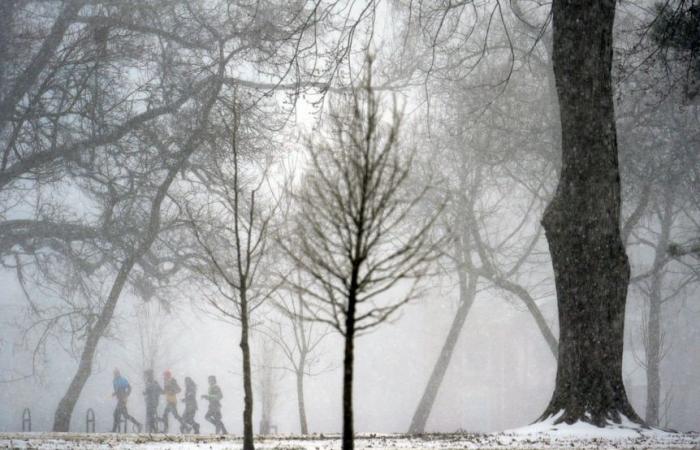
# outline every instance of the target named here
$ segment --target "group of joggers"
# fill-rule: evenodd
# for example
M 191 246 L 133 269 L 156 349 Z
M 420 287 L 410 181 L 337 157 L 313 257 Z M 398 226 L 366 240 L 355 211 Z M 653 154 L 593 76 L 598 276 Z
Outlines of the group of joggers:
M 185 391 L 183 400 L 185 407 L 182 416 L 179 415 L 177 405 L 177 396 L 182 390 L 170 371 L 166 370 L 163 375 L 163 388 L 159 385 L 152 370 L 148 370 L 144 373 L 145 383 L 144 395 L 146 406 L 146 432 L 153 433 L 160 431 L 167 432 L 170 414 L 180 423 L 180 431 L 184 433 L 193 432 L 198 435 L 200 428 L 194 417 L 198 408 L 196 392 L 197 386 L 190 377 L 185 377 Z M 118 400 L 113 416 L 114 420 L 112 432 L 117 432 L 122 418 L 133 423 L 138 433 L 142 431 L 142 425 L 127 411 L 127 400 L 132 390 L 128 380 L 115 368 L 113 382 L 113 395 Z M 222 422 L 221 401 L 223 394 L 216 382 L 216 377 L 212 375 L 208 377 L 209 388 L 207 395 L 201 395 L 202 399 L 208 400 L 209 404 L 205 419 L 216 427 L 216 434 L 226 434 L 227 430 Z M 159 397 L 165 395 L 166 404 L 161 417 L 158 416 L 158 409 Z M 158 426 L 159 419 L 164 427 L 159 431 Z

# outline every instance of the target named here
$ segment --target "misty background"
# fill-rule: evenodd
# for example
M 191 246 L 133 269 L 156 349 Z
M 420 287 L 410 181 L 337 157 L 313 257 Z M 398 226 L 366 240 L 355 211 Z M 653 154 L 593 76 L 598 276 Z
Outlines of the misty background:
M 416 150 L 414 177 L 436 188 L 421 207 L 428 212 L 447 202 L 436 234 L 451 232 L 462 215 L 480 232 L 489 257 L 473 246 L 466 249 L 482 266 L 474 297 L 425 429 L 430 432 L 495 431 L 523 426 L 537 420 L 551 398 L 557 363 L 545 334 L 558 335 L 553 273 L 539 219 L 557 183 L 558 117 L 546 39 L 518 19 L 518 12 L 534 23 L 545 23 L 548 11 L 537 2 L 522 2 L 519 10 L 502 12 L 502 22 L 486 30 L 488 15 L 473 20 L 475 36 L 490 36 L 484 61 L 455 68 L 454 62 L 475 59 L 482 52 L 478 44 L 468 56 L 447 52 L 434 56 L 434 49 L 450 50 L 454 34 L 438 42 L 420 32 L 436 23 L 411 24 L 404 2 L 389 2 L 372 11 L 372 20 L 357 23 L 363 43 L 350 52 L 352 62 L 338 70 L 339 90 L 269 94 L 267 88 L 252 91 L 244 101 L 261 106 L 245 121 L 252 130 L 250 164 L 253 175 L 270 164 L 274 183 L 282 183 L 289 173 L 303 177 L 305 140 L 323 127 L 334 95 L 356 80 L 368 50 L 374 54 L 375 83 L 388 106 L 394 94 L 403 108 L 402 145 Z M 700 431 L 700 311 L 697 257 L 673 258 L 666 251 L 671 244 L 692 241 L 700 234 L 700 193 L 698 187 L 699 105 L 685 100 L 664 77 L 664 62 L 648 61 L 650 43 L 640 30 L 653 18 L 653 2 L 643 5 L 619 4 L 616 22 L 616 105 L 623 192 L 623 218 L 630 223 L 625 240 L 632 268 L 625 323 L 624 381 L 632 404 L 639 413 L 646 409 L 650 305 L 658 302 L 660 380 L 659 425 L 681 431 Z M 143 420 L 143 371 L 152 367 L 159 382 L 167 368 L 182 385 L 185 375 L 193 378 L 203 394 L 208 375 L 216 375 L 223 392 L 223 420 L 230 432 L 241 434 L 243 402 L 239 325 L 224 321 L 208 306 L 201 283 L 191 272 L 172 283 L 147 285 L 159 292 L 146 296 L 137 278 L 123 291 L 106 335 L 99 343 L 92 372 L 76 405 L 70 429 L 82 432 L 87 408 L 95 410 L 97 431 L 109 431 L 112 421 L 112 369 L 119 368 L 135 390 L 128 403 L 131 414 Z M 71 296 L 71 276 L 60 271 L 65 262 L 33 256 L 44 250 L 21 242 L 2 241 L 0 281 L 0 431 L 19 430 L 23 408 L 31 408 L 33 431 L 50 430 L 57 405 L 76 370 L 81 332 L 51 318 Z M 422 283 L 422 295 L 402 308 L 391 320 L 356 341 L 355 424 L 357 432 L 406 432 L 460 304 L 459 280 L 448 257 Z M 265 408 L 276 433 L 299 432 L 294 374 L 285 369 L 284 355 L 266 334 L 265 321 L 280 320 L 274 308 L 266 306 L 256 310 L 251 338 L 256 430 Z M 75 172 L 38 181 L 22 180 L 0 195 L 2 221 L 52 215 L 78 220 L 100 217 L 100 198 L 83 185 Z M 310 433 L 341 432 L 342 338 L 330 332 L 317 348 L 315 374 L 305 378 L 306 410 Z M 234 69 L 235 76 L 269 84 L 269 74 L 249 61 Z M 196 114 L 189 112 L 164 126 L 178 143 Z M 94 291 L 104 293 L 116 270 L 110 268 L 95 274 Z M 34 19 L 41 36 L 55 14 L 51 5 Z M 465 212 L 457 194 L 466 178 L 472 210 Z M 338 27 L 328 32 L 327 43 L 348 35 Z M 144 68 L 136 64 L 123 70 L 135 80 Z M 357 7 L 340 10 L 353 18 L 363 12 Z M 185 174 L 171 200 L 186 190 Z M 91 11 L 95 14 L 118 15 L 124 11 Z M 36 315 L 36 304 L 51 314 Z M 189 69 L 177 66 L 183 78 Z M 488 261 L 495 270 L 482 269 Z

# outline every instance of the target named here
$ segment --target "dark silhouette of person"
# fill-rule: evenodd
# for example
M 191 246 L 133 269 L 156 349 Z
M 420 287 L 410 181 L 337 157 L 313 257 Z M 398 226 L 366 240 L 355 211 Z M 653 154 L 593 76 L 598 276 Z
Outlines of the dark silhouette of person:
M 181 389 L 172 374 L 170 370 L 165 370 L 163 376 L 164 376 L 163 385 L 164 395 L 165 393 L 166 405 L 162 415 L 163 427 L 164 425 L 163 432 L 167 433 L 169 426 L 169 415 L 172 414 L 182 427 L 182 420 L 177 410 L 177 394 L 181 392 Z
M 113 392 L 112 396 L 117 398 L 117 404 L 113 414 L 113 425 L 112 432 L 118 432 L 121 419 L 123 417 L 127 420 L 132 422 L 137 427 L 137 432 L 141 431 L 142 426 L 133 416 L 129 415 L 127 408 L 127 401 L 132 389 L 127 379 L 121 375 L 119 370 L 116 367 L 113 372 Z
M 145 384 L 145 389 L 143 393 L 146 405 L 146 431 L 150 433 L 158 432 L 157 421 L 158 421 L 157 412 L 159 397 L 163 394 L 163 390 L 154 378 L 153 370 L 150 369 L 144 372 Z
M 199 434 L 199 424 L 194 419 L 194 417 L 198 408 L 196 393 L 197 387 L 193 380 L 189 377 L 185 377 L 185 394 L 182 401 L 185 403 L 185 408 L 182 417 L 181 425 L 180 429 L 182 433 L 188 432 L 190 428 L 193 430 L 194 434 Z
M 221 404 L 221 400 L 223 397 L 222 391 L 216 382 L 216 377 L 211 374 L 208 378 L 209 388 L 208 395 L 202 395 L 201 397 L 209 401 L 208 411 L 205 415 L 205 419 L 216 427 L 215 434 L 227 434 L 227 431 L 222 421 Z

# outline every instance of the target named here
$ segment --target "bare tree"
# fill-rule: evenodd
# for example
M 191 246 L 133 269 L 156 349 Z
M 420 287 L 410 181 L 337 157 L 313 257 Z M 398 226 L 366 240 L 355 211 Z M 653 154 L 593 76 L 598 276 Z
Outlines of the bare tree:
M 270 338 L 279 348 L 286 363 L 282 368 L 293 373 L 295 377 L 297 400 L 297 407 L 300 425 L 300 432 L 303 436 L 309 433 L 308 421 L 304 391 L 306 378 L 315 376 L 322 372 L 331 369 L 320 364 L 320 346 L 326 336 L 333 330 L 326 325 L 312 320 L 305 320 L 305 309 L 311 307 L 305 300 L 302 291 L 295 289 L 283 289 L 275 300 L 275 304 L 282 314 L 281 320 L 270 320 L 267 333 Z M 302 279 L 299 272 L 294 272 L 288 277 L 296 277 L 295 284 L 302 285 Z
M 604 427 L 609 421 L 619 422 L 622 414 L 636 422 L 642 422 L 629 403 L 622 379 L 623 329 L 629 271 L 629 265 L 620 233 L 620 216 L 621 202 L 616 128 L 613 104 L 612 61 L 613 26 L 616 2 L 610 1 L 585 3 L 562 0 L 552 2 L 552 57 L 561 123 L 561 170 L 557 189 L 543 216 L 543 224 L 553 263 L 559 318 L 560 335 L 556 384 L 552 399 L 541 418 L 559 415 L 556 421 L 570 423 L 582 420 Z M 499 30 L 501 47 L 494 50 L 505 60 L 503 75 L 488 85 L 504 86 L 514 73 L 517 57 L 534 53 L 520 50 L 502 2 L 496 1 L 483 6 L 491 12 L 482 15 L 479 6 L 469 1 L 446 6 L 417 1 L 418 13 L 411 14 L 429 37 L 428 50 L 433 56 L 425 74 L 439 73 L 449 79 L 469 74 L 487 55 L 489 39 Z M 488 22 L 488 26 L 479 29 L 474 23 L 480 19 Z M 522 14 L 522 7 L 516 14 L 519 20 L 530 20 Z M 472 9 L 475 14 L 463 14 L 466 8 Z M 444 59 L 439 52 L 446 49 Z M 544 28 L 535 39 L 544 35 Z
M 200 138 L 207 126 L 211 98 L 215 103 L 222 88 L 243 85 L 258 99 L 280 88 L 297 95 L 304 87 L 294 82 L 307 74 L 306 55 L 315 60 L 321 53 L 309 52 L 315 43 L 309 33 L 324 14 L 316 2 L 272 2 L 262 13 L 256 3 L 219 0 L 204 5 L 171 0 L 96 2 L 80 0 L 2 2 L 2 28 L 0 51 L 4 62 L 0 77 L 0 252 L 11 260 L 20 252 L 23 260 L 7 264 L 14 269 L 26 267 L 36 253 L 44 252 L 56 260 L 70 261 L 84 281 L 111 270 L 114 289 L 86 306 L 70 311 L 57 311 L 56 317 L 73 318 L 79 312 L 82 322 L 76 341 L 86 342 L 76 377 L 58 408 L 54 429 L 68 431 L 70 412 L 90 372 L 97 343 L 107 330 L 124 285 L 140 283 L 146 273 L 161 269 L 155 250 L 168 248 L 157 229 L 154 236 L 150 220 L 166 199 L 176 174 L 192 167 L 190 157 L 180 158 L 203 147 Z M 88 213 L 72 206 L 53 193 L 67 187 L 91 201 Z M 243 80 L 222 69 L 235 63 L 263 74 L 267 82 Z M 332 78 L 333 69 L 314 73 L 308 86 L 322 90 L 328 83 L 316 82 L 317 77 Z M 38 271 L 52 283 L 70 283 L 68 279 L 60 280 L 43 266 Z M 154 185 L 165 179 L 164 192 Z M 34 200 L 33 210 L 24 206 Z M 131 214 L 141 220 L 129 220 Z
M 612 33 L 615 14 L 615 1 L 591 2 L 583 8 L 581 4 L 565 1 L 553 2 L 553 61 L 561 114 L 562 136 L 562 168 L 556 193 L 546 210 L 542 221 L 552 257 L 558 301 L 560 334 L 558 365 L 555 389 L 551 400 L 542 417 L 548 417 L 561 413 L 556 422 L 572 423 L 581 420 L 603 427 L 610 421 L 619 423 L 622 415 L 635 422 L 642 422 L 628 401 L 622 377 L 624 315 L 630 272 L 629 264 L 621 236 L 621 202 L 617 142 L 613 102 L 612 69 Z M 582 103 L 582 92 L 590 93 L 586 101 Z
M 372 86 L 370 58 L 367 74 L 362 83 L 353 93 L 347 109 L 334 109 L 330 115 L 330 135 L 308 144 L 309 168 L 298 196 L 298 214 L 295 218 L 292 239 L 280 243 L 302 273 L 303 283 L 294 283 L 294 288 L 303 294 L 307 300 L 304 313 L 307 317 L 330 325 L 344 337 L 343 404 L 343 426 L 342 449 L 353 449 L 353 370 L 355 337 L 387 321 L 403 305 L 416 296 L 414 289 L 402 293 L 401 280 L 420 279 L 438 255 L 438 243 L 432 239 L 431 229 L 442 207 L 436 207 L 436 213 L 423 221 L 413 216 L 417 206 L 429 190 L 428 186 L 415 186 L 411 177 L 412 157 L 402 152 L 399 145 L 400 114 L 395 103 L 390 123 L 383 124 L 381 103 Z
M 189 196 L 185 207 L 192 232 L 204 252 L 203 262 L 194 268 L 214 290 L 206 295 L 208 302 L 220 315 L 239 324 L 241 329 L 239 345 L 242 353 L 244 398 L 243 422 L 244 426 L 244 449 L 253 450 L 253 383 L 252 379 L 250 337 L 253 313 L 273 294 L 277 286 L 267 262 L 269 256 L 269 237 L 275 206 L 266 204 L 262 190 L 266 176 L 265 170 L 255 172 L 259 168 L 244 166 L 243 153 L 251 154 L 251 137 L 240 114 L 242 107 L 236 99 L 224 113 L 230 114 L 232 123 L 226 125 L 223 139 L 210 142 L 209 165 L 194 172 L 191 180 L 196 190 Z
M 279 396 L 279 385 L 285 373 L 281 370 L 280 363 L 279 346 L 265 333 L 258 333 L 256 341 L 257 351 L 256 350 L 257 360 L 255 365 L 256 383 L 260 401 L 261 411 L 261 416 L 259 426 L 259 433 L 263 435 L 269 435 L 276 427 L 273 422 L 274 412 L 276 408 Z
M 431 133 L 417 136 L 431 152 L 426 152 L 421 164 L 438 169 L 444 178 L 438 189 L 440 194 L 449 198 L 441 222 L 443 233 L 449 233 L 452 251 L 444 254 L 445 273 L 455 282 L 459 297 L 452 321 L 410 423 L 408 433 L 423 433 L 473 303 L 484 290 L 493 290 L 523 305 L 531 315 L 555 361 L 558 347 L 556 334 L 540 307 L 540 303 L 554 301 L 542 228 L 538 218 L 551 195 L 556 164 L 553 154 L 557 139 L 549 123 L 554 112 L 548 79 L 541 76 L 547 64 L 533 64 L 531 68 L 521 68 L 500 95 L 494 100 L 488 90 L 469 88 L 467 83 L 433 88 L 433 97 L 441 98 L 431 110 L 442 119 L 431 124 Z M 471 83 L 485 82 L 500 73 L 500 66 L 486 61 L 472 72 Z M 533 276 L 542 271 L 546 276 Z

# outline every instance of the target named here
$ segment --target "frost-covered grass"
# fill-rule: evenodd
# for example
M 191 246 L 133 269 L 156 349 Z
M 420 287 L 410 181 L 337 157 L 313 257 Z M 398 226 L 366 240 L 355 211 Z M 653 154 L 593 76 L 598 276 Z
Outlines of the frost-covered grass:
M 578 448 L 637 449 L 700 449 L 700 435 L 689 433 L 669 433 L 658 430 L 643 430 L 626 424 L 604 429 L 597 428 L 587 424 L 556 425 L 546 422 L 527 427 L 500 433 L 482 434 L 475 433 L 431 434 L 412 436 L 397 434 L 364 434 L 356 436 L 356 450 L 395 449 L 399 450 L 418 449 L 553 449 Z M 189 449 L 214 450 L 238 450 L 242 448 L 241 436 L 120 434 L 102 433 L 90 434 L 68 433 L 0 433 L 0 449 L 71 450 L 183 450 Z M 256 438 L 256 448 L 263 450 L 340 450 L 340 435 L 314 435 L 306 436 L 278 435 Z

